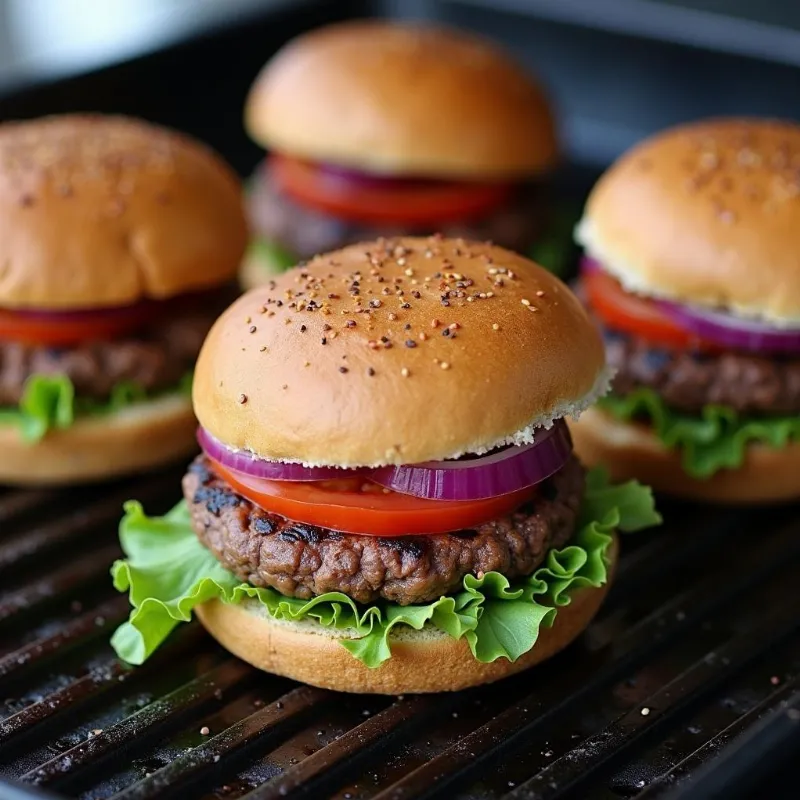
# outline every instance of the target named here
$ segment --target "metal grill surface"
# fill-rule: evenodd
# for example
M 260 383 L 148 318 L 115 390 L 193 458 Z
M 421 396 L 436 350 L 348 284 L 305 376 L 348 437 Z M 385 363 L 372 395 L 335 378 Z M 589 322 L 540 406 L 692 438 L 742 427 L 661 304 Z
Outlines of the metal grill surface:
M 107 569 L 118 553 L 116 526 L 124 499 L 138 497 L 151 512 L 163 512 L 177 499 L 180 473 L 173 471 L 127 483 L 70 491 L 7 491 L 0 496 L 0 798 L 116 798 L 122 800 L 179 797 L 261 800 L 288 797 L 389 800 L 426 798 L 492 800 L 580 798 L 792 797 L 791 766 L 800 749 L 800 516 L 796 507 L 746 511 L 671 505 L 664 509 L 667 523 L 660 531 L 629 537 L 612 592 L 597 619 L 579 642 L 540 668 L 489 687 L 452 695 L 386 698 L 339 695 L 256 672 L 219 649 L 195 623 L 178 630 L 150 662 L 135 670 L 117 661 L 107 642 L 111 631 L 127 614 L 126 600 L 112 592 Z

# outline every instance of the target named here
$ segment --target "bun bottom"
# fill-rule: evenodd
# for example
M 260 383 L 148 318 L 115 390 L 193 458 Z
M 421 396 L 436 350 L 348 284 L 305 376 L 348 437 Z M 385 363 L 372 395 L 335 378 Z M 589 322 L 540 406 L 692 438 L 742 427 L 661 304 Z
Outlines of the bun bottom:
M 577 590 L 572 596 L 570 604 L 559 608 L 552 628 L 541 628 L 535 647 L 514 662 L 502 659 L 487 663 L 476 661 L 464 638 L 457 640 L 429 625 L 419 632 L 405 626 L 391 637 L 391 659 L 373 669 L 365 666 L 340 645 L 336 634 L 313 622 L 286 622 L 273 619 L 257 603 L 234 605 L 211 601 L 196 608 L 198 618 L 211 635 L 227 650 L 257 668 L 315 686 L 343 692 L 390 694 L 426 693 L 460 690 L 496 681 L 531 667 L 559 652 L 580 635 L 597 612 L 609 588 L 610 580 L 603 587 Z M 611 560 L 610 579 L 619 554 L 616 535 L 609 554 Z
M 652 487 L 655 491 L 682 498 L 729 504 L 750 505 L 795 499 L 800 497 L 800 442 L 779 449 L 760 444 L 751 444 L 741 468 L 720 470 L 708 479 L 695 479 L 684 472 L 679 451 L 666 448 L 646 425 L 623 422 L 594 406 L 582 414 L 578 422 L 569 422 L 575 451 L 581 461 L 589 467 L 600 465 L 607 467 L 612 480 L 619 481 L 634 478 Z
M 190 456 L 197 447 L 195 437 L 197 424 L 189 397 L 175 394 L 133 405 L 113 414 L 80 418 L 68 429 L 50 431 L 37 443 L 25 443 L 15 426 L 0 424 L 0 483 L 21 486 L 48 485 L 67 485 L 105 480 L 124 475 L 141 472 Z

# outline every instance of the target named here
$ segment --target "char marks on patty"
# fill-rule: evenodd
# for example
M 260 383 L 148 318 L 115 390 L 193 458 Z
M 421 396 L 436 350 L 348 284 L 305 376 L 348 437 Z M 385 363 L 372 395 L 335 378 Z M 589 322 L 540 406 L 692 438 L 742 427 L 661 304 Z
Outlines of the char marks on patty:
M 236 493 L 209 469 L 207 460 L 202 456 L 195 460 L 182 482 L 196 535 L 217 559 L 240 579 L 258 587 L 272 587 L 285 595 L 305 599 L 331 591 L 339 591 L 364 604 L 383 599 L 405 605 L 432 601 L 459 588 L 465 575 L 497 571 L 509 578 L 530 574 L 542 563 L 549 549 L 562 546 L 573 536 L 584 492 L 585 470 L 573 456 L 558 473 L 543 483 L 534 499 L 514 513 L 471 529 L 448 534 L 386 538 L 342 533 L 291 521 L 264 511 Z

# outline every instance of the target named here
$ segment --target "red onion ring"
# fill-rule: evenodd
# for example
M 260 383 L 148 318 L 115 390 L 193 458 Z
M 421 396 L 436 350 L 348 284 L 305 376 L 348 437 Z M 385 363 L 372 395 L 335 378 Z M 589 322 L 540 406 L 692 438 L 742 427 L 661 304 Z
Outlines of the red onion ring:
M 338 479 L 356 474 L 357 470 L 352 470 L 335 467 L 306 467 L 300 464 L 262 459 L 242 451 L 233 451 L 217 440 L 203 428 L 199 426 L 197 434 L 198 441 L 203 451 L 211 458 L 228 468 L 256 478 L 283 481 L 305 482 Z
M 580 271 L 592 274 L 603 270 L 602 264 L 595 259 L 585 254 L 580 258 L 579 267 Z
M 759 353 L 800 353 L 800 327 L 781 328 L 766 322 L 739 317 L 727 312 L 657 299 L 651 299 L 659 310 L 665 313 L 676 326 L 695 335 L 698 339 L 735 350 Z M 582 272 L 591 274 L 603 269 L 602 265 L 592 257 L 583 256 L 580 266 Z
M 375 173 L 368 173 L 328 164 L 316 164 L 319 171 L 328 179 L 357 186 L 386 187 L 423 188 L 439 183 L 434 180 L 404 176 L 386 175 Z
M 532 486 L 546 479 L 563 467 L 572 452 L 572 443 L 568 428 L 563 420 L 557 420 L 551 429 L 538 432 L 536 442 L 525 446 L 513 446 L 485 456 L 467 460 L 428 462 L 422 464 L 382 468 L 370 471 L 367 476 L 378 484 L 397 492 L 427 499 L 448 500 L 473 500 L 499 496 Z
M 700 339 L 737 350 L 765 353 L 800 353 L 800 328 L 790 328 L 782 329 L 761 321 L 744 319 L 724 312 L 684 305 L 666 301 L 657 301 L 658 305 L 677 325 L 697 335 Z

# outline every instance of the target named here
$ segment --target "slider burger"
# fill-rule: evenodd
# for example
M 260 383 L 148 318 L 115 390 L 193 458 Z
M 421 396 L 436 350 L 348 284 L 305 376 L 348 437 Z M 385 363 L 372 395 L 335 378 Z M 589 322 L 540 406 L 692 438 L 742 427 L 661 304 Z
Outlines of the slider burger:
M 489 239 L 518 252 L 529 253 L 535 242 L 542 252 L 559 244 L 542 238 L 546 227 L 542 179 L 557 162 L 555 130 L 550 110 L 541 88 L 520 66 L 486 40 L 449 29 L 373 21 L 339 23 L 304 34 L 281 49 L 256 79 L 246 103 L 245 124 L 251 138 L 272 152 L 253 177 L 248 200 L 251 223 L 256 235 L 243 269 L 242 280 L 249 287 L 267 282 L 274 274 L 314 255 L 384 235 L 443 233 L 478 240 Z
M 548 658 L 580 634 L 601 605 L 617 556 L 616 530 L 634 530 L 658 521 L 649 491 L 634 482 L 612 488 L 601 472 L 587 474 L 574 455 L 563 416 L 582 412 L 609 383 L 601 339 L 576 297 L 556 278 L 531 262 L 499 247 L 438 238 L 402 238 L 357 245 L 320 257 L 237 300 L 218 320 L 205 342 L 198 362 L 193 394 L 203 452 L 183 478 L 184 501 L 163 518 L 148 518 L 138 503 L 130 503 L 120 529 L 126 559 L 113 566 L 115 587 L 129 593 L 134 611 L 112 640 L 120 657 L 142 663 L 178 623 L 189 620 L 193 611 L 222 646 L 259 668 L 319 686 L 351 692 L 403 693 L 454 690 L 496 680 Z
M 208 328 L 234 295 L 229 293 L 248 237 L 237 178 L 216 155 L 192 139 L 139 121 L 118 117 L 66 115 L 0 125 L 0 448 L 0 482 L 19 484 L 60 484 L 96 480 L 147 469 L 193 452 L 195 424 L 189 394 L 191 372 Z
M 606 463 L 614 477 L 636 476 L 665 492 L 713 501 L 748 503 L 800 498 L 800 126 L 786 122 L 720 118 L 672 129 L 635 147 L 607 172 L 591 194 L 577 235 L 586 252 L 579 289 L 603 329 L 609 363 L 617 370 L 612 393 L 582 417 L 572 430 L 577 450 L 588 463 Z

